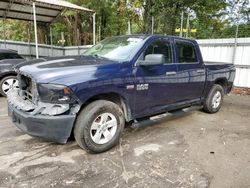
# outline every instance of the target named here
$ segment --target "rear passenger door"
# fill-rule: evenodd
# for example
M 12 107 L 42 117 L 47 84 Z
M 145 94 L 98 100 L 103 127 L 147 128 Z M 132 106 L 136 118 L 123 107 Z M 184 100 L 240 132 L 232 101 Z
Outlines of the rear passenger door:
M 202 95 L 204 89 L 205 79 L 206 78 L 205 73 L 205 69 L 201 56 L 198 45 L 197 43 L 191 41 L 178 39 L 175 39 L 175 45 L 177 68 L 177 76 L 178 80 L 176 84 L 178 89 L 177 98 L 178 96 L 178 102 L 191 101 L 199 101 L 199 100 Z

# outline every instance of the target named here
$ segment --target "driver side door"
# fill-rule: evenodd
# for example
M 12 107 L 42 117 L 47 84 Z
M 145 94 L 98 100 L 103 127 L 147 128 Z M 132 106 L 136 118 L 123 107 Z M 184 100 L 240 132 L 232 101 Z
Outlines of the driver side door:
M 150 42 L 150 43 L 143 51 L 138 60 L 145 60 L 145 56 L 149 54 L 160 54 L 164 55 L 165 59 L 165 63 L 158 65 L 154 65 L 142 66 L 138 65 L 134 67 L 135 71 L 135 83 L 136 87 L 135 102 L 135 115 L 138 117 L 148 116 L 149 115 L 162 112 L 166 110 L 167 106 L 173 104 L 177 101 L 176 94 L 176 87 L 175 83 L 176 79 L 177 67 L 173 59 L 173 48 L 172 41 L 167 38 L 157 38 Z

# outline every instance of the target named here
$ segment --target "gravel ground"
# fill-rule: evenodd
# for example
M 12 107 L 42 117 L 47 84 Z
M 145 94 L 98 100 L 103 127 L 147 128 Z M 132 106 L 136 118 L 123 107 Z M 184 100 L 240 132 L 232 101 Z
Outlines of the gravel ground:
M 113 149 L 105 153 L 93 155 L 87 153 L 79 148 L 73 140 L 64 145 L 59 145 L 36 138 L 31 137 L 18 130 L 11 122 L 7 116 L 7 111 L 5 98 L 0 97 L 0 187 L 72 187 L 146 187 L 183 188 L 188 187 L 203 188 L 207 187 L 222 188 L 246 188 L 250 187 L 250 96 L 244 96 L 230 95 L 225 98 L 224 104 L 220 112 L 212 115 L 204 113 L 200 111 L 195 111 L 190 114 L 177 118 L 164 121 L 164 122 L 142 128 L 126 128 L 120 143 Z

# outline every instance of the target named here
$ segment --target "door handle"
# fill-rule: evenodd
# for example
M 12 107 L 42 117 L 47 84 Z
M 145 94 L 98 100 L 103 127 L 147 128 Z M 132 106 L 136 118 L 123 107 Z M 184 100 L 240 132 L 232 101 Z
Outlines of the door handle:
M 176 75 L 176 72 L 174 71 L 170 71 L 172 72 L 166 72 L 167 77 L 168 76 L 172 75 Z
M 205 73 L 205 70 L 197 70 L 197 73 Z

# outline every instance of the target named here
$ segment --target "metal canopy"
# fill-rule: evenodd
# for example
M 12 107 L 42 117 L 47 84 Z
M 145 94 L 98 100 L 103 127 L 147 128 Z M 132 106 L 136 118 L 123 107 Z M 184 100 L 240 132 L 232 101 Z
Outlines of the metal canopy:
M 93 18 L 93 44 L 95 44 L 95 11 L 90 9 L 85 8 L 71 3 L 63 0 L 0 0 L 0 18 L 7 19 L 13 19 L 30 21 L 30 20 L 34 21 L 35 40 L 36 46 L 36 58 L 40 57 L 39 56 L 38 53 L 37 30 L 37 26 L 36 22 L 40 22 L 51 23 L 65 10 L 71 10 L 80 12 L 84 12 L 92 14 Z
M 95 11 L 86 8 L 61 0 L 33 0 L 35 1 L 29 0 L 0 0 L 0 17 L 7 19 L 7 18 L 12 19 L 26 20 L 29 21 L 34 19 L 32 15 L 32 11 L 33 12 L 31 8 L 33 4 L 33 2 L 35 2 L 36 10 L 36 16 L 37 22 L 44 22 L 49 23 L 53 22 L 56 17 L 65 9 L 90 13 L 94 13 Z

